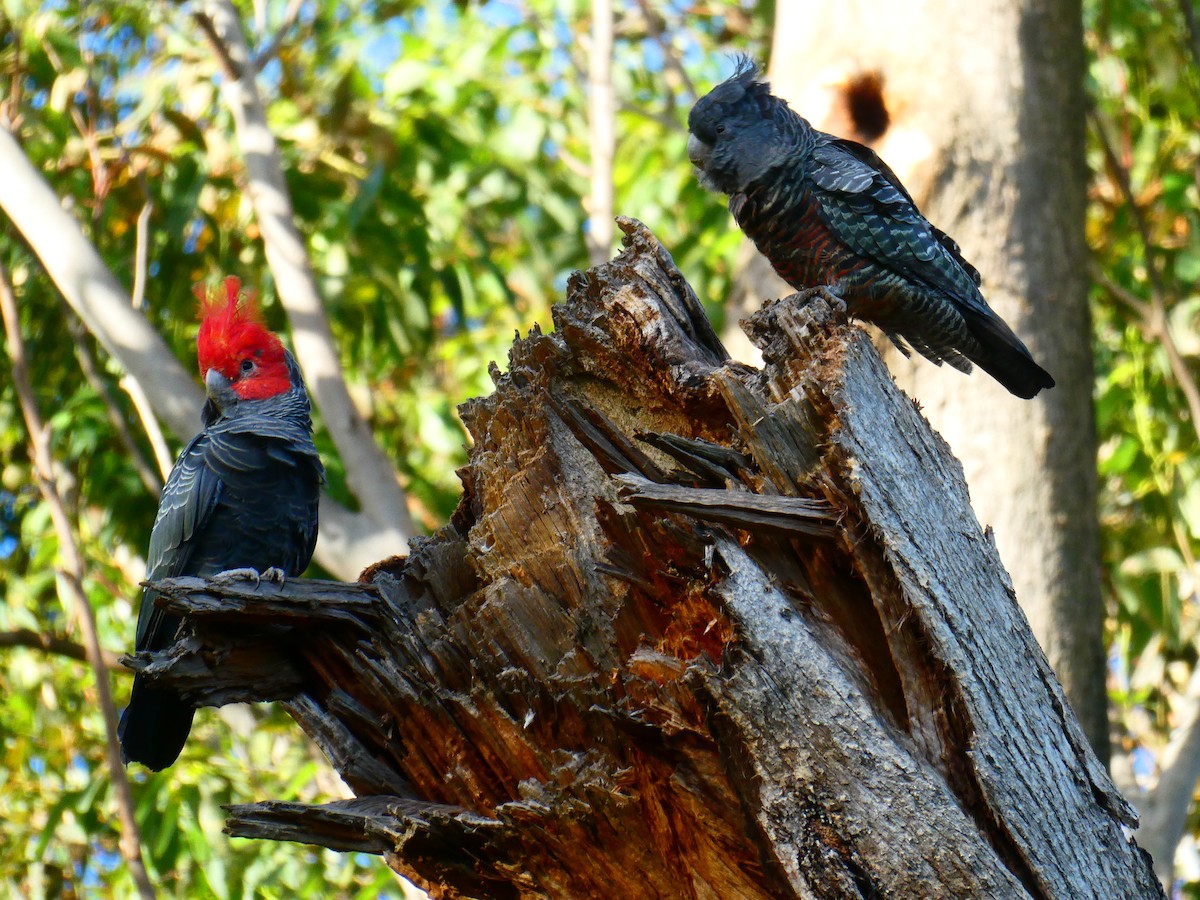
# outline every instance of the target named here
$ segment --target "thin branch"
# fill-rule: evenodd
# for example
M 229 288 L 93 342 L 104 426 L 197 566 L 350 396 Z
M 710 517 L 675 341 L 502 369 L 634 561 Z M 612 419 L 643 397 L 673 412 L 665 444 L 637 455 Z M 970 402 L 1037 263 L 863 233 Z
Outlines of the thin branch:
M 205 42 L 216 58 L 222 74 L 226 80 L 237 82 L 241 75 L 241 68 L 234 60 L 228 47 L 218 31 L 212 15 L 207 12 L 195 11 L 193 15 L 193 19 L 200 30 Z
M 1105 273 L 1101 267 L 1093 261 L 1089 268 L 1089 272 L 1093 280 L 1112 295 L 1116 299 L 1127 306 L 1142 320 L 1139 324 L 1143 326 L 1143 331 L 1152 317 L 1152 307 L 1134 293 L 1116 282 Z
M 23 647 L 84 662 L 88 661 L 87 650 L 84 646 L 62 636 L 38 632 L 28 629 L 17 629 L 10 631 L 0 632 L 0 648 Z M 105 667 L 111 672 L 123 675 L 132 675 L 132 671 L 120 664 L 117 654 L 107 650 L 102 650 L 102 657 Z
M 291 325 L 297 355 L 312 394 L 345 467 L 348 485 L 369 517 L 392 543 L 391 553 L 404 552 L 415 528 L 393 465 L 377 445 L 369 427 L 352 402 L 341 369 L 339 355 L 317 288 L 304 241 L 297 228 L 274 135 L 268 126 L 237 11 L 228 0 L 208 0 L 194 18 L 227 72 L 219 88 L 232 114 L 247 173 L 247 190 L 261 231 L 266 258 Z
M 1146 218 L 1133 192 L 1128 169 L 1123 165 L 1113 149 L 1099 116 L 1094 110 L 1089 110 L 1088 116 L 1100 142 L 1107 164 L 1132 217 L 1143 248 L 1144 261 L 1150 288 L 1150 307 L 1144 321 L 1151 333 L 1157 335 L 1167 356 L 1170 367 L 1188 405 L 1193 429 L 1200 440 L 1200 390 L 1177 346 L 1170 328 L 1166 307 L 1167 292 L 1158 267 L 1156 248 L 1152 240 Z
M 1189 47 L 1195 66 L 1200 67 L 1200 26 L 1192 0 L 1178 0 L 1178 5 L 1186 24 L 1189 40 Z
M 101 207 L 108 194 L 111 184 L 108 167 L 103 158 L 94 125 L 96 101 L 94 87 L 90 71 L 92 56 L 85 48 L 81 46 L 81 54 L 86 66 L 86 92 L 90 119 L 85 119 L 79 107 L 73 103 L 68 106 L 68 113 L 87 150 L 90 164 L 95 202 L 92 207 L 93 222 L 99 215 Z M 57 74 L 61 75 L 67 70 L 51 42 L 44 42 L 43 47 Z
M 1171 528 L 1179 551 L 1186 567 L 1192 578 L 1193 584 L 1200 584 L 1200 578 L 1197 569 L 1197 561 L 1190 544 L 1190 536 L 1184 525 L 1183 515 L 1182 514 L 1171 517 Z
M 7 271 L 0 264 L 0 313 L 6 332 L 14 386 L 29 435 L 32 459 L 39 488 L 47 505 L 59 543 L 60 564 L 56 578 L 60 599 L 66 611 L 73 610 L 82 630 L 87 658 L 94 674 L 99 704 L 105 723 L 108 765 L 121 828 L 119 846 L 142 900 L 153 900 L 155 894 L 141 857 L 141 839 L 135 816 L 132 796 L 117 737 L 117 715 L 108 679 L 107 661 L 100 644 L 94 611 L 83 590 L 84 565 L 71 524 L 56 484 L 49 429 L 42 421 L 29 379 L 17 308 Z
M 167 442 L 150 401 L 138 380 L 127 374 L 120 379 L 120 386 L 130 398 L 151 446 L 161 481 L 165 482 L 173 466 L 173 459 Z
M 144 309 L 145 295 L 145 289 L 148 271 L 148 228 L 149 220 L 153 210 L 153 202 L 148 197 L 136 220 L 136 236 L 133 285 L 131 295 L 131 305 L 140 312 Z
M 591 265 L 600 265 L 610 258 L 614 231 L 614 203 L 613 164 L 615 149 L 615 105 L 612 78 L 612 60 L 614 41 L 614 17 L 612 0 L 592 0 L 592 31 L 589 52 L 588 97 L 589 145 L 591 150 L 590 189 L 587 205 L 589 216 L 588 246 Z
M 589 178 L 591 170 L 587 163 L 582 161 L 567 151 L 562 146 L 555 149 L 559 159 L 565 167 L 573 173 L 583 178 Z
M 0 108 L 0 127 L 9 128 L 18 128 L 22 118 L 20 112 L 26 68 L 22 59 L 22 48 L 20 28 L 5 28 L 11 41 L 13 60 L 8 79 L 9 86 L 7 99 Z
M 153 452 L 162 480 L 167 478 L 174 462 L 161 427 L 149 400 L 137 379 L 126 375 L 120 382 L 121 386 L 131 398 Z M 149 236 L 148 231 L 149 222 L 154 206 L 143 177 L 138 175 L 146 199 L 136 221 L 135 241 L 134 273 L 131 304 L 135 310 L 145 313 L 145 291 L 148 275 Z
M 122 418 L 113 416 L 114 402 L 96 373 L 96 367 L 88 353 L 88 359 L 80 358 L 85 376 L 105 401 L 110 417 L 122 441 L 130 449 L 140 476 L 153 494 L 159 493 L 172 465 L 172 459 L 157 418 L 153 415 L 148 398 L 136 378 L 128 375 L 122 379 L 122 385 L 133 401 L 153 450 L 160 475 L 146 479 L 150 469 L 136 448 Z M 97 201 L 93 209 L 93 218 L 97 217 L 110 183 L 108 169 L 103 159 L 94 127 L 96 101 L 94 84 L 90 75 L 91 55 L 84 50 L 84 57 L 89 66 L 88 95 L 90 120 L 85 120 L 78 107 L 71 105 L 70 114 L 78 132 L 87 147 L 93 175 L 93 192 Z M 148 263 L 148 225 L 153 205 L 143 185 L 147 198 L 136 221 L 134 280 L 131 304 L 138 312 L 143 310 Z M 49 45 L 47 51 L 57 71 L 62 72 L 65 67 Z M 76 333 L 76 344 L 84 354 L 83 345 Z
M 87 340 L 86 330 L 78 318 L 68 312 L 68 325 L 74 341 L 77 359 L 86 380 L 102 401 L 109 421 L 134 468 L 149 493 L 156 495 L 162 490 L 163 480 L 150 465 L 134 438 L 109 386 L 101 375 Z
M 283 19 L 270 41 L 254 58 L 254 67 L 256 72 L 261 72 L 267 63 L 271 61 L 279 52 L 288 33 L 296 23 L 303 5 L 303 0 L 289 0 Z
M 679 129 L 679 123 L 670 112 L 655 112 L 630 103 L 621 103 L 620 112 L 637 115 L 659 125 L 667 131 L 671 132 Z
M 1147 340 L 1163 340 L 1163 335 L 1157 328 L 1158 319 L 1152 306 L 1146 303 L 1135 294 L 1114 281 L 1093 261 L 1090 267 L 1090 273 L 1094 281 L 1106 290 L 1119 301 L 1125 304 L 1139 316 L 1138 327 Z M 1176 543 L 1187 569 L 1198 583 L 1196 558 L 1191 550 L 1189 537 L 1183 528 L 1178 517 L 1171 519 L 1172 529 Z M 1192 427 L 1196 428 L 1194 419 Z
M 1099 140 L 1107 164 L 1122 196 L 1128 206 L 1143 247 L 1148 279 L 1154 294 L 1161 298 L 1165 296 L 1166 291 L 1156 264 L 1156 247 L 1151 237 L 1145 216 L 1133 192 L 1128 168 L 1123 164 L 1113 148 L 1103 124 L 1094 108 L 1088 110 L 1088 118 Z
M 698 97 L 697 89 L 684 68 L 681 58 L 672 41 L 662 13 L 651 4 L 643 0 L 639 4 L 643 12 L 648 30 L 660 48 L 663 54 L 664 68 L 668 83 L 673 79 L 678 87 L 682 87 L 686 93 L 686 99 L 689 104 Z M 668 95 L 668 109 L 673 111 L 676 105 L 674 95 Z

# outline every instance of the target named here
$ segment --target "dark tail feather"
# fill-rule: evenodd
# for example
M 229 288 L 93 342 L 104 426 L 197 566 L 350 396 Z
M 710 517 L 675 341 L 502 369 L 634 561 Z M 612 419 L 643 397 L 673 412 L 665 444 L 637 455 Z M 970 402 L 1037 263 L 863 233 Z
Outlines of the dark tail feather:
M 1053 377 L 1036 363 L 1026 346 L 1004 322 L 993 313 L 980 314 L 973 310 L 967 310 L 965 317 L 968 328 L 982 347 L 982 352 L 970 355 L 970 360 L 990 375 L 1011 393 L 1023 399 L 1033 398 L 1039 391 L 1056 386 Z
M 195 710 L 172 691 L 155 688 L 147 684 L 139 677 L 135 677 L 129 705 L 123 712 L 118 730 L 124 762 L 140 762 L 154 772 L 173 765 L 189 735 Z
M 1056 386 L 1054 379 L 1029 356 L 1020 356 L 1014 353 L 999 354 L 990 352 L 988 355 L 973 358 L 976 363 L 1011 393 L 1023 399 L 1031 399 L 1042 390 Z

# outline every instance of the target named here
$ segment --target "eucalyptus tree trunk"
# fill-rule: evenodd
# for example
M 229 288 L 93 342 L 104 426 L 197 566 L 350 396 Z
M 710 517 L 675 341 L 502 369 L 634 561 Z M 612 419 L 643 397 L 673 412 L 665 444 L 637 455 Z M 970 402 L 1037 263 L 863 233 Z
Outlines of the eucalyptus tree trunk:
M 1161 897 L 1149 862 L 1125 832 L 1136 819 L 1089 746 L 1020 610 L 990 535 L 975 519 L 956 460 L 889 376 L 870 340 L 825 301 L 787 298 L 755 314 L 747 329 L 767 360 L 761 370 L 731 362 L 670 256 L 640 223 L 621 218 L 627 248 L 615 261 L 573 276 L 550 335 L 537 330 L 516 341 L 493 394 L 464 405 L 463 418 L 473 437 L 462 500 L 450 524 L 403 556 L 379 562 L 355 584 L 305 581 L 230 584 L 183 578 L 155 586 L 190 630 L 173 648 L 132 661 L 199 704 L 278 699 L 326 754 L 357 797 L 319 806 L 269 800 L 230 809 L 229 833 L 374 853 L 437 897 L 537 898 Z
M 1020 600 L 1096 751 L 1106 761 L 1109 749 L 1095 467 L 1096 456 L 1084 224 L 1087 171 L 1084 155 L 1084 54 L 1079 0 L 927 0 L 899 3 L 888 0 L 779 0 L 770 71 L 774 91 L 819 128 L 869 144 L 893 167 L 931 221 L 955 238 L 982 274 L 984 294 L 1058 383 L 1032 401 L 1017 400 L 982 373 L 970 377 L 885 349 L 888 364 L 962 462 L 979 520 L 992 526 Z M 789 292 L 760 257 L 751 261 L 743 279 L 746 309 Z

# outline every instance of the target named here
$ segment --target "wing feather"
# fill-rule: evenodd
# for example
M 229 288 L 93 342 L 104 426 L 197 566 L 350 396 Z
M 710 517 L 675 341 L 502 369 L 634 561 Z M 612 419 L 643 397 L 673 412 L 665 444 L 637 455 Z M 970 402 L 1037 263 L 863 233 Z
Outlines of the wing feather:
M 297 467 L 311 467 L 314 481 L 320 483 L 322 473 L 319 457 L 306 430 L 289 422 L 256 422 L 252 430 L 243 424 L 219 422 L 194 438 L 184 450 L 168 478 L 151 535 L 147 557 L 147 581 L 193 572 L 192 554 L 223 496 L 259 492 L 276 497 L 279 505 L 304 503 L 281 517 L 283 521 L 300 521 L 295 571 L 305 568 L 315 543 L 316 493 L 310 498 L 296 498 L 282 487 L 295 479 Z M 172 639 L 179 622 L 155 606 L 150 591 L 144 591 L 139 615 L 136 642 L 137 649 L 159 649 Z
M 200 433 L 186 446 L 169 475 L 161 496 L 158 512 L 152 529 L 147 556 L 147 580 L 151 581 L 182 574 L 189 561 L 195 535 L 201 531 L 219 501 L 222 484 L 216 474 L 206 463 L 207 433 Z M 165 614 L 155 606 L 150 591 L 145 590 L 140 605 L 135 645 L 138 650 L 156 649 L 173 635 L 163 635 Z
M 809 176 L 822 190 L 816 193 L 821 218 L 847 247 L 883 267 L 947 295 L 963 306 L 987 309 L 978 291 L 979 273 L 961 255 L 957 244 L 923 217 L 893 171 L 870 149 L 851 141 L 834 139 L 817 145 L 810 156 Z

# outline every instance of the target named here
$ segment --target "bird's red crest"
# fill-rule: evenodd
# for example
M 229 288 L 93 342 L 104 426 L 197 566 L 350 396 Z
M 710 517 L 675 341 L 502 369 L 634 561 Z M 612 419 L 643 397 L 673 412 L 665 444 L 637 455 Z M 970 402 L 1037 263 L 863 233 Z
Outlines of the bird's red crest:
M 201 324 L 197 338 L 198 358 L 201 378 L 211 369 L 216 369 L 230 381 L 235 392 L 244 399 L 253 400 L 270 397 L 288 390 L 291 385 L 282 345 L 278 338 L 264 326 L 255 295 L 251 292 L 243 292 L 239 278 L 231 276 L 225 279 L 221 290 L 209 291 L 202 285 L 196 285 L 195 293 L 200 301 Z

